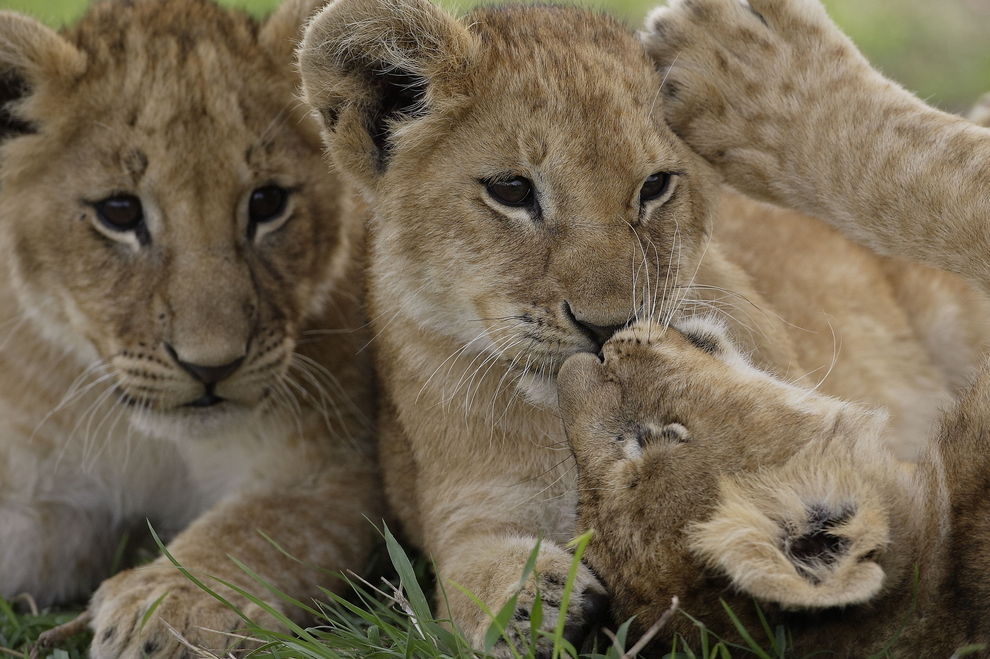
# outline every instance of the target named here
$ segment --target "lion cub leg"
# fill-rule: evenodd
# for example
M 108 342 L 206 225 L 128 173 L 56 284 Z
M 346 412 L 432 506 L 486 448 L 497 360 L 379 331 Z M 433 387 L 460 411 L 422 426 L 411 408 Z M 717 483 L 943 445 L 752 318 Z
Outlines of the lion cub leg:
M 39 606 L 47 606 L 56 602 L 77 601 L 89 595 L 105 575 L 106 566 L 111 564 L 117 536 L 111 515 L 106 511 L 73 507 L 63 502 L 19 501 L 15 499 L 17 492 L 2 487 L 2 497 L 7 501 L 0 501 L 0 526 L 3 536 L 3 547 L 0 553 L 0 593 L 11 597 L 30 592 Z M 72 570 L 58 570 L 56 566 L 72 566 Z
M 709 567 L 728 577 L 735 589 L 762 602 L 773 603 L 787 609 L 825 609 L 865 603 L 879 595 L 887 575 L 877 560 L 891 542 L 891 520 L 882 487 L 863 473 L 863 465 L 846 452 L 812 450 L 775 469 L 720 478 L 717 507 L 708 519 L 687 528 L 691 552 Z
M 457 557 L 450 561 L 448 570 L 440 572 L 447 583 L 458 583 L 473 593 L 495 613 L 514 597 L 515 609 L 504 634 L 495 644 L 492 652 L 497 656 L 512 656 L 512 651 L 524 652 L 535 638 L 538 656 L 549 656 L 552 649 L 551 635 L 557 623 L 562 606 L 566 581 L 574 558 L 572 554 L 556 543 L 529 535 L 502 534 L 478 537 L 460 546 Z M 585 566 L 580 565 L 568 603 L 564 638 L 579 648 L 593 624 L 599 621 L 607 605 L 607 596 L 596 578 Z M 474 647 L 484 647 L 484 635 L 493 623 L 491 617 L 462 593 L 447 591 L 451 617 L 461 625 Z M 541 548 L 532 574 L 522 583 L 521 578 L 528 559 L 539 541 Z M 538 597 L 540 602 L 541 619 L 539 627 L 534 629 L 533 610 Z
M 552 646 L 551 638 L 564 605 L 564 589 L 575 556 L 557 541 L 573 532 L 573 517 L 560 521 L 559 503 L 548 492 L 548 483 L 510 473 L 497 478 L 470 480 L 445 478 L 441 466 L 434 472 L 421 463 L 418 482 L 430 484 L 420 494 L 435 505 L 423 508 L 425 527 L 432 529 L 425 548 L 435 562 L 439 581 L 438 608 L 441 617 L 449 617 L 476 650 L 485 647 L 486 634 L 493 625 L 492 616 L 514 599 L 514 612 L 490 653 L 498 657 L 509 657 L 525 651 L 535 639 L 539 656 L 549 656 Z M 566 607 L 564 637 L 577 646 L 607 609 L 607 596 L 597 577 L 584 565 L 580 563 Z M 531 573 L 523 580 L 526 565 L 538 544 L 540 549 Z M 533 616 L 533 607 L 538 598 L 543 612 L 537 626 Z M 542 538 L 533 529 L 546 529 Z M 492 464 L 490 474 L 497 474 L 497 467 Z
M 674 130 L 722 172 L 731 184 L 749 194 L 826 219 L 855 240 L 886 254 L 905 257 L 958 273 L 990 290 L 990 193 L 990 132 L 962 118 L 935 110 L 873 69 L 848 38 L 832 23 L 818 0 L 674 0 L 648 17 L 643 38 L 653 58 L 669 71 L 663 88 L 665 113 Z
M 224 657 L 229 649 L 241 646 L 248 619 L 272 630 L 281 627 L 264 609 L 219 581 L 223 580 L 263 599 L 274 609 L 300 623 L 305 612 L 278 599 L 236 563 L 240 562 L 274 588 L 304 603 L 322 595 L 319 586 L 338 590 L 344 585 L 336 570 L 363 569 L 376 534 L 369 520 L 381 512 L 376 490 L 377 472 L 373 459 L 352 447 L 339 447 L 340 454 L 301 456 L 310 466 L 282 462 L 268 453 L 250 471 L 254 478 L 268 482 L 254 483 L 232 493 L 190 525 L 168 545 L 168 551 L 189 573 L 232 603 L 236 611 L 205 593 L 164 556 L 148 565 L 125 571 L 103 582 L 92 599 L 89 610 L 94 634 L 91 656 L 95 659 L 181 656 L 184 647 L 207 648 Z M 267 472 L 277 472 L 279 481 L 273 483 Z

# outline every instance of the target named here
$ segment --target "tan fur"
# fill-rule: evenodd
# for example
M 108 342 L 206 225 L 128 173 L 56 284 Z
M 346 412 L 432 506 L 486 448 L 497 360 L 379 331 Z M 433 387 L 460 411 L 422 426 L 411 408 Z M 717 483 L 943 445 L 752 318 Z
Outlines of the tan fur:
M 729 642 L 746 642 L 722 607 L 724 601 L 754 638 L 763 639 L 760 610 L 772 628 L 787 627 L 791 652 L 833 652 L 840 656 L 865 656 L 882 651 L 898 657 L 947 656 L 964 645 L 990 640 L 986 505 L 988 378 L 985 372 L 946 420 L 934 444 L 916 466 L 899 463 L 884 445 L 883 436 L 891 431 L 884 416 L 790 384 L 753 368 L 711 320 L 695 320 L 676 329 L 645 323 L 621 333 L 605 346 L 602 362 L 590 355 L 573 356 L 562 368 L 559 379 L 562 413 L 579 468 L 579 529 L 596 531 L 585 556 L 613 593 L 617 620 L 635 615 L 634 633 L 642 633 L 678 598 L 684 612 L 703 621 L 715 635 Z M 646 657 L 667 653 L 676 634 L 697 647 L 698 629 L 689 617 L 676 614 L 649 647 Z M 681 429 L 676 436 L 653 431 L 675 421 Z
M 373 208 L 369 297 L 383 391 L 381 455 L 389 499 L 410 538 L 435 560 L 441 577 L 469 589 L 494 611 L 518 591 L 520 605 L 509 634 L 528 634 L 528 608 L 536 589 L 556 593 L 572 560 L 563 543 L 575 533 L 575 473 L 556 409 L 555 375 L 572 353 L 598 350 L 598 341 L 575 324 L 622 325 L 635 315 L 680 318 L 708 310 L 726 318 L 733 335 L 759 366 L 797 383 L 889 410 L 901 453 L 916 455 L 939 411 L 973 374 L 973 361 L 986 342 L 984 299 L 952 276 L 875 257 L 816 221 L 721 192 L 713 172 L 665 126 L 659 94 L 662 78 L 635 37 L 608 17 L 562 6 L 478 9 L 458 21 L 424 0 L 338 0 L 311 22 L 299 55 L 305 98 L 324 122 L 327 147 L 337 167 L 359 187 Z M 524 175 L 537 185 L 541 212 L 503 206 L 487 193 L 485 180 Z M 589 571 L 581 570 L 568 614 L 575 637 L 594 614 L 603 588 Z M 453 585 L 445 588 L 453 620 L 480 646 L 490 620 Z M 639 190 L 654 172 L 679 172 L 669 199 L 640 208 Z M 518 588 L 523 566 L 538 537 L 543 539 L 537 579 Z M 548 628 L 556 618 L 552 597 L 543 617 Z
M 86 598 L 107 576 L 122 534 L 147 537 L 146 518 L 162 534 L 175 558 L 196 574 L 220 577 L 255 591 L 263 590 L 227 558 L 232 555 L 292 596 L 303 600 L 342 583 L 322 570 L 361 569 L 375 534 L 368 521 L 381 514 L 373 453 L 371 372 L 360 302 L 363 241 L 362 214 L 324 168 L 318 124 L 298 102 L 291 60 L 304 22 L 319 0 L 290 0 L 263 22 L 204 0 L 137 0 L 96 3 L 78 23 L 58 34 L 17 13 L 0 13 L 0 58 L 5 106 L 0 163 L 0 247 L 7 272 L 0 287 L 0 457 L 0 594 L 9 598 L 26 591 L 42 604 Z M 160 621 L 166 621 L 193 643 L 220 648 L 235 640 L 205 630 L 229 631 L 243 625 L 238 615 L 200 591 L 163 559 L 104 581 L 92 601 L 93 657 L 173 656 L 181 647 Z M 124 193 L 138 195 L 144 208 L 144 244 L 137 231 L 114 231 L 99 221 L 94 203 Z M 251 191 L 273 183 L 292 191 L 285 212 L 252 233 L 247 222 Z M 205 387 L 177 362 L 219 367 L 243 356 L 244 364 L 214 387 L 224 404 L 204 410 L 184 406 L 204 396 Z M 166 593 L 152 620 L 142 626 L 142 615 Z M 251 616 L 262 610 L 225 590 Z
M 666 117 L 675 131 L 723 173 L 731 184 L 746 193 L 821 216 L 855 239 L 883 253 L 909 258 L 963 274 L 990 292 L 990 232 L 985 218 L 990 217 L 990 195 L 986 194 L 986 182 L 990 177 L 990 130 L 932 108 L 873 69 L 848 38 L 837 29 L 818 0 L 755 0 L 746 6 L 738 0 L 676 0 L 650 15 L 642 39 L 669 80 L 664 89 Z M 986 103 L 974 111 L 972 120 L 987 124 Z

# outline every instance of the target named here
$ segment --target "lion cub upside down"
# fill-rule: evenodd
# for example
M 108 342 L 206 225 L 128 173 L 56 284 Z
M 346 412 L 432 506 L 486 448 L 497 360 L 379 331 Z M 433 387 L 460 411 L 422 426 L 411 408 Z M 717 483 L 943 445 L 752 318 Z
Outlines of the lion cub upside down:
M 936 441 L 917 466 L 898 462 L 886 447 L 884 435 L 890 431 L 885 414 L 793 385 L 754 367 L 728 339 L 722 325 L 707 319 L 688 319 L 671 328 L 644 322 L 620 333 L 605 345 L 601 359 L 587 353 L 570 358 L 559 374 L 561 410 L 578 467 L 579 527 L 596 531 L 585 557 L 613 594 L 617 620 L 634 616 L 640 633 L 658 619 L 676 595 L 684 611 L 699 619 L 724 640 L 743 642 L 719 600 L 724 600 L 754 637 L 762 635 L 757 605 L 773 627 L 783 623 L 792 633 L 796 651 L 827 650 L 841 656 L 865 656 L 887 646 L 897 656 L 947 656 L 964 644 L 990 641 L 990 561 L 990 508 L 984 487 L 990 472 L 990 373 L 985 371 L 961 403 L 947 416 Z M 692 620 L 675 614 L 652 647 L 655 657 L 665 653 L 677 633 L 693 644 L 697 631 Z

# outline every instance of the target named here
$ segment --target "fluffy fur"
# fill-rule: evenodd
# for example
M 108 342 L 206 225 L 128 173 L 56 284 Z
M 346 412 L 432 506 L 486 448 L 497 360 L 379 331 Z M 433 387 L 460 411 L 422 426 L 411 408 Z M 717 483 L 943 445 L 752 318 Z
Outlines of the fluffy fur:
M 677 595 L 685 612 L 700 619 L 717 635 L 728 642 L 746 642 L 723 609 L 723 600 L 756 638 L 766 617 L 770 630 L 785 624 L 793 638 L 787 647 L 800 654 L 824 650 L 842 656 L 863 656 L 886 650 L 892 656 L 948 656 L 963 645 L 990 641 L 986 543 L 987 409 L 990 380 L 985 372 L 944 422 L 933 445 L 916 466 L 899 463 L 884 445 L 883 436 L 890 431 L 885 415 L 799 388 L 752 367 L 729 342 L 718 323 L 696 323 L 675 329 L 644 323 L 619 334 L 606 345 L 601 360 L 590 355 L 572 357 L 559 376 L 562 413 L 579 470 L 579 528 L 595 530 L 586 558 L 614 594 L 617 619 L 636 615 L 634 630 L 641 633 L 660 617 Z M 666 654 L 675 635 L 696 639 L 695 624 L 685 616 L 675 615 L 646 652 L 646 657 Z M 685 429 L 675 437 L 647 431 L 675 421 Z M 637 445 L 631 457 L 624 444 Z
M 819 0 L 677 0 L 650 15 L 642 39 L 669 79 L 664 88 L 666 117 L 676 132 L 723 173 L 731 184 L 752 195 L 819 215 L 856 240 L 880 252 L 909 258 L 963 274 L 990 292 L 990 235 L 985 218 L 990 217 L 990 195 L 986 195 L 986 181 L 990 179 L 990 130 L 960 117 L 935 110 L 876 71 L 829 19 Z M 988 125 L 987 100 L 972 112 L 973 121 Z
M 545 6 L 478 9 L 458 21 L 425 0 L 338 0 L 311 22 L 299 54 L 305 98 L 323 122 L 328 152 L 338 167 L 361 190 L 373 209 L 369 286 L 378 368 L 385 398 L 381 420 L 381 454 L 389 499 L 410 538 L 435 559 L 441 578 L 461 584 L 495 611 L 516 592 L 520 603 L 509 634 L 528 634 L 529 606 L 538 587 L 544 594 L 558 592 L 572 560 L 563 543 L 575 533 L 576 475 L 556 409 L 555 374 L 570 355 L 599 349 L 604 337 L 636 316 L 675 319 L 706 311 L 720 314 L 756 364 L 782 377 L 890 411 L 900 453 L 916 456 L 939 409 L 972 377 L 975 357 L 986 343 L 986 301 L 955 277 L 876 257 L 816 221 L 721 192 L 716 174 L 669 129 L 663 119 L 663 77 L 636 36 L 608 17 L 573 8 Z M 575 637 L 598 609 L 603 587 L 589 570 L 581 569 L 568 616 Z M 480 647 L 490 620 L 457 587 L 445 588 L 452 618 Z M 491 183 L 522 176 L 534 183 L 536 205 L 507 207 L 488 192 Z M 640 203 L 643 181 L 658 171 L 672 174 L 671 185 L 659 199 Z M 534 578 L 520 589 L 519 576 L 537 537 L 544 539 Z M 549 629 L 557 615 L 549 596 L 542 617 Z
M 42 605 L 86 598 L 108 576 L 117 544 L 129 529 L 145 538 L 147 518 L 167 540 L 174 556 L 196 574 L 216 576 L 258 589 L 226 556 L 233 555 L 289 594 L 304 599 L 339 583 L 320 569 L 361 568 L 375 533 L 365 518 L 380 514 L 370 420 L 373 414 L 370 363 L 358 350 L 365 342 L 360 304 L 362 217 L 323 165 L 319 126 L 296 101 L 292 57 L 303 23 L 319 1 L 289 0 L 264 22 L 202 0 L 97 2 L 79 22 L 59 34 L 17 13 L 0 13 L 0 75 L 3 106 L 0 154 L 0 245 L 6 274 L 0 287 L 0 530 L 0 594 L 10 598 L 27 591 Z M 173 656 L 181 647 L 159 620 L 166 621 L 193 643 L 220 648 L 232 640 L 204 629 L 226 632 L 243 624 L 238 616 L 198 590 L 163 559 L 104 581 L 92 601 L 93 657 Z M 99 218 L 99 201 L 126 193 L 140 198 L 144 219 L 135 230 L 117 230 Z M 290 191 L 286 208 L 260 225 L 248 222 L 251 192 L 272 184 Z M 214 368 L 241 359 L 241 365 L 209 388 L 178 362 Z M 188 407 L 208 390 L 225 401 L 212 407 Z M 167 592 L 151 622 L 142 626 L 142 615 Z M 261 611 L 229 592 L 251 615 Z M 271 538 L 299 561 L 288 558 L 266 538 Z

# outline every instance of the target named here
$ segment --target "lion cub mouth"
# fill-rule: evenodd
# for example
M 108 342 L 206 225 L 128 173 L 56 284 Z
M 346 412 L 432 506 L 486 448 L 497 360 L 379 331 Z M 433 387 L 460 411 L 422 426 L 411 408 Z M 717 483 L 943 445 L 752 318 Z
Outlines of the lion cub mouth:
M 183 408 L 204 409 L 216 407 L 226 402 L 227 400 L 212 393 L 208 393 L 197 399 L 182 406 Z

